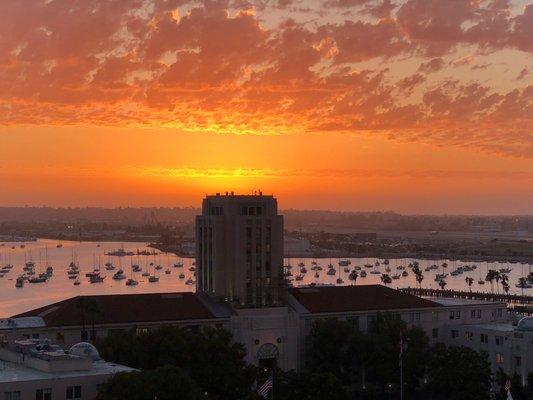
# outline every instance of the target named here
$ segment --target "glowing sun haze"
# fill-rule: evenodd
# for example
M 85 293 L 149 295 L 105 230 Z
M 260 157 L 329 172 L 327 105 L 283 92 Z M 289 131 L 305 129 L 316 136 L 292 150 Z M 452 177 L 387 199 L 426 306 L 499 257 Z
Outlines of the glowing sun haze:
M 533 0 L 232 0 L 220 1 L 156 0 L 2 0 L 0 8 L 0 205 L 106 206 L 141 205 L 194 206 L 205 193 L 220 191 L 250 192 L 253 188 L 277 194 L 281 207 L 357 210 L 393 210 L 409 213 L 523 214 L 533 212 Z

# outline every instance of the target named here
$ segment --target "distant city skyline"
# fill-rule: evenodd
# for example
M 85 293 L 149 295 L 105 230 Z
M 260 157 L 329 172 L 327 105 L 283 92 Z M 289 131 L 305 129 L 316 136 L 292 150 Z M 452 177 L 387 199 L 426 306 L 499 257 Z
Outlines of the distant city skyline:
M 130 0 L 78 2 L 0 1 L 0 106 L 0 205 L 99 206 L 194 206 L 207 194 L 225 190 L 248 193 L 257 188 L 276 195 L 281 208 L 364 211 L 389 210 L 409 214 L 533 214 L 533 1 L 350 0 L 202 1 Z

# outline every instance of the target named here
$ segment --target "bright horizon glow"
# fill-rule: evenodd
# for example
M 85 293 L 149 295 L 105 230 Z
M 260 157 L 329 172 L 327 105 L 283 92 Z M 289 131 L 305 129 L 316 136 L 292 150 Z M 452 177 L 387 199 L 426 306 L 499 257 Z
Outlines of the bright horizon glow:
M 533 0 L 443 2 L 439 0 L 327 0 L 289 0 L 268 2 L 168 1 L 161 0 L 72 2 L 35 0 L 29 3 L 0 2 L 0 206 L 32 205 L 67 206 L 198 206 L 204 194 L 231 191 L 246 193 L 258 190 L 276 195 L 281 208 L 363 211 L 389 210 L 410 214 L 533 214 Z

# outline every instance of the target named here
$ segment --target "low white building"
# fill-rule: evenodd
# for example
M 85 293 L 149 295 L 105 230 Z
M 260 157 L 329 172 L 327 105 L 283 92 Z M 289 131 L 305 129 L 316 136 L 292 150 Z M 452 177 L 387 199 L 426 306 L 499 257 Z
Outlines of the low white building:
M 452 346 L 464 346 L 480 352 L 487 352 L 490 361 L 492 373 L 496 375 L 500 369 L 508 376 L 520 375 L 522 386 L 528 385 L 528 375 L 533 373 L 533 317 L 524 317 L 517 324 L 509 320 L 505 322 L 484 322 L 465 324 L 454 326 L 448 326 L 441 338 L 442 343 Z
M 16 341 L 10 344 L 4 343 L 0 346 L 0 397 L 5 400 L 54 400 L 58 399 L 77 400 L 92 400 L 96 398 L 98 387 L 118 372 L 129 372 L 135 369 L 102 360 L 94 346 L 88 343 L 80 343 L 73 346 L 66 352 L 56 345 L 50 345 L 48 341 L 30 339 L 28 340 Z

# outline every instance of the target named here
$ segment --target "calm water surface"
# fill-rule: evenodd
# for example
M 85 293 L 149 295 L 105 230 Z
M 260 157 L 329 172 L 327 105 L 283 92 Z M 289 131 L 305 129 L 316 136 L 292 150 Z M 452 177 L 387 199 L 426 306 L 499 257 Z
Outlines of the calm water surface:
M 188 278 L 194 279 L 193 274 L 189 269 L 192 265 L 193 259 L 180 259 L 185 266 L 181 269 L 171 267 L 179 258 L 172 254 L 162 253 L 156 256 L 112 257 L 105 256 L 105 252 L 123 248 L 127 251 L 148 250 L 146 243 L 88 242 L 62 242 L 62 248 L 57 248 L 58 241 L 46 240 L 39 240 L 35 242 L 24 243 L 25 247 L 20 249 L 21 243 L 5 243 L 0 249 L 0 267 L 8 262 L 14 265 L 13 269 L 0 280 L 0 317 L 6 317 L 67 298 L 78 295 L 136 293 L 180 291 L 194 291 L 195 286 L 184 284 Z M 509 275 L 511 287 L 510 293 L 519 294 L 523 291 L 515 286 L 519 278 L 528 274 L 532 270 L 529 264 L 476 262 L 477 268 L 473 271 L 464 273 L 454 277 L 448 274 L 461 265 L 472 265 L 472 262 L 436 260 L 389 259 L 390 275 L 403 272 L 396 267 L 405 266 L 414 261 L 418 261 L 424 275 L 423 287 L 437 288 L 438 284 L 434 281 L 436 273 L 448 272 L 446 289 L 469 289 L 464 279 L 468 276 L 474 278 L 473 291 L 491 291 L 491 286 L 488 282 L 483 285 L 478 285 L 478 280 L 483 279 L 488 269 L 511 268 Z M 298 263 L 304 262 L 308 271 L 302 281 L 291 281 L 296 286 L 313 283 L 326 284 L 337 284 L 336 280 L 340 277 L 345 285 L 352 284 L 343 268 L 338 265 L 338 259 L 286 259 L 285 264 L 292 264 L 293 278 L 299 272 Z M 145 270 L 151 268 L 148 264 L 162 265 L 163 269 L 157 273 L 160 279 L 158 283 L 149 283 L 147 278 L 138 273 L 133 277 L 140 282 L 137 286 L 131 287 L 125 285 L 125 280 L 116 281 L 111 278 L 114 271 L 105 271 L 104 263 L 110 261 L 117 267 L 123 267 L 127 277 L 131 277 L 130 266 L 132 262 L 140 265 Z M 54 267 L 54 274 L 46 283 L 32 284 L 26 282 L 23 288 L 15 288 L 15 278 L 21 274 L 25 261 L 32 259 L 36 264 L 36 272 L 44 271 L 46 254 L 50 265 Z M 383 263 L 383 259 L 369 258 L 351 258 L 350 270 L 358 265 L 367 272 L 367 278 L 357 278 L 357 284 L 370 284 L 381 283 L 379 274 L 371 274 L 372 269 L 384 273 L 387 266 Z M 75 287 L 66 272 L 74 253 L 80 267 L 80 285 Z M 102 274 L 106 276 L 104 282 L 91 284 L 84 275 L 100 262 Z M 409 275 L 393 281 L 390 287 L 399 287 L 416 286 L 414 275 L 407 269 Z M 311 269 L 313 260 L 323 268 L 317 279 Z M 330 263 L 334 265 L 336 275 L 326 275 L 327 268 Z M 439 269 L 426 272 L 424 269 L 433 264 L 439 265 Z M 533 294 L 533 289 L 524 289 L 524 294 Z M 185 274 L 184 280 L 177 277 L 181 271 Z M 170 276 L 163 273 L 168 267 L 171 271 Z M 364 264 L 372 264 L 373 268 L 364 268 Z M 442 262 L 448 263 L 448 267 L 443 269 Z M 376 261 L 381 264 L 375 267 Z
M 174 254 L 161 253 L 157 256 L 111 257 L 105 256 L 104 252 L 116 250 L 122 247 L 127 251 L 152 250 L 146 247 L 146 243 L 80 242 L 61 242 L 63 247 L 57 248 L 58 241 L 46 240 L 37 241 L 24 243 L 25 248 L 20 248 L 20 243 L 6 243 L 0 249 L 0 265 L 10 262 L 15 267 L 0 280 L 0 317 L 5 317 L 74 296 L 92 294 L 112 294 L 180 291 L 194 291 L 194 285 L 188 286 L 184 282 L 194 274 L 187 269 L 192 265 L 193 259 L 183 259 L 184 268 L 175 268 L 171 266 L 179 260 Z M 136 286 L 125 286 L 126 280 L 113 280 L 112 276 L 115 271 L 106 271 L 104 265 L 108 260 L 118 267 L 122 266 L 128 279 L 132 276 L 130 266 L 132 262 L 140 265 L 145 271 L 151 263 L 163 265 L 163 269 L 155 273 L 161 279 L 156 283 L 148 283 L 148 277 L 142 277 L 140 272 L 133 276 L 140 283 Z M 48 253 L 48 263 L 54 267 L 54 275 L 45 283 L 25 283 L 23 288 L 15 288 L 15 279 L 21 274 L 25 261 L 31 259 L 36 263 L 36 273 L 46 270 L 45 257 Z M 66 272 L 74 254 L 77 259 L 80 270 L 79 280 L 81 284 L 77 286 L 73 285 L 74 280 L 69 279 Z M 85 276 L 100 260 L 101 274 L 106 277 L 102 283 L 91 284 Z M 171 270 L 171 274 L 167 276 L 164 272 L 168 266 Z M 184 280 L 177 277 L 181 271 L 185 274 Z

